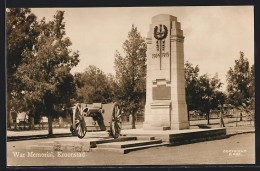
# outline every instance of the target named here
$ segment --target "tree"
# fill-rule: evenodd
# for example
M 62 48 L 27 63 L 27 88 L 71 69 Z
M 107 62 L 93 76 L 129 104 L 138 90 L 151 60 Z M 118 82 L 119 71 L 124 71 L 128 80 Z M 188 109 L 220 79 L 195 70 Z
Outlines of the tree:
M 248 111 L 249 115 L 250 121 L 253 120 L 254 120 L 255 116 L 255 66 L 254 63 L 250 69 L 251 70 L 250 75 L 250 79 L 249 90 L 250 98 L 247 99 L 247 109 L 249 112 Z
M 235 60 L 235 64 L 233 68 L 230 67 L 230 68 L 226 76 L 227 76 L 227 87 L 229 103 L 230 103 L 236 107 L 237 108 L 240 106 L 242 106 L 242 103 L 246 103 L 248 97 L 249 99 L 254 93 L 251 92 L 251 96 L 249 92 L 253 90 L 249 88 L 251 85 L 251 88 L 255 86 L 252 83 L 252 79 L 250 77 L 250 71 L 248 59 L 244 57 L 244 53 L 242 52 L 240 52 L 240 58 L 237 60 Z
M 56 109 L 61 104 L 70 105 L 70 99 L 75 96 L 76 90 L 75 85 L 73 80 L 73 76 L 70 72 L 71 69 L 78 64 L 78 52 L 71 52 L 73 51 L 67 48 L 72 44 L 69 38 L 65 37 L 65 23 L 63 22 L 64 16 L 64 11 L 57 11 L 54 17 L 53 21 L 46 22 L 43 18 L 40 23 L 41 32 L 35 44 L 32 49 L 26 49 L 22 54 L 23 57 L 22 62 L 19 66 L 15 75 L 17 79 L 21 80 L 19 95 L 19 100 L 23 103 L 22 107 L 25 112 L 32 108 L 41 109 L 41 113 L 48 116 L 49 135 L 53 135 L 52 128 L 52 117 L 57 113 Z
M 7 46 L 6 44 L 7 50 L 7 84 L 8 82 L 7 89 L 7 108 L 8 118 L 11 109 L 17 111 L 17 106 L 15 101 L 17 92 L 17 88 L 21 82 L 13 75 L 16 73 L 17 69 L 20 64 L 22 60 L 22 53 L 26 50 L 24 49 L 32 50 L 34 44 L 35 44 L 40 31 L 36 16 L 33 14 L 29 8 L 8 8 L 6 15 L 6 30 Z M 8 127 L 9 125 L 9 118 L 8 120 Z
M 218 106 L 220 107 L 220 127 L 223 127 L 221 126 L 225 127 L 224 120 L 223 121 L 224 107 L 224 103 L 225 103 L 227 98 L 225 93 L 224 93 L 220 91 L 217 91 L 213 94 L 215 94 L 215 99 L 217 99 Z
M 250 121 L 250 125 L 252 120 L 254 121 L 255 119 L 255 97 L 251 97 L 253 98 L 248 98 L 246 102 L 248 103 L 244 103 L 242 104 L 243 106 L 243 110 L 248 114 L 247 117 L 248 117 Z M 255 122 L 254 123 L 255 125 Z
M 244 53 L 240 51 L 240 58 L 236 60 L 235 59 L 235 64 L 233 68 L 230 67 L 230 68 L 227 74 L 227 80 L 228 84 L 227 87 L 229 103 L 233 105 L 234 107 L 239 109 L 241 110 L 240 119 L 241 121 L 242 119 L 242 111 L 246 112 L 251 121 L 252 120 L 254 119 L 255 101 L 255 72 L 254 63 L 250 68 L 248 59 L 244 57 Z
M 109 77 L 105 75 L 103 71 L 96 67 L 97 66 L 90 65 L 85 71 L 84 73 L 78 74 L 77 75 L 78 80 L 77 89 L 78 101 L 83 103 L 93 103 L 98 102 L 107 103 L 112 102 L 113 94 L 111 85 Z
M 186 61 L 184 69 L 185 77 L 185 82 L 186 100 L 188 111 L 188 115 L 190 110 L 197 110 L 200 102 L 200 96 L 198 96 L 199 90 L 199 81 L 198 83 L 199 77 L 199 68 L 197 64 L 194 68 L 192 64 L 187 61 Z
M 222 104 L 223 102 L 223 93 L 220 92 L 219 89 L 222 85 L 222 84 L 218 78 L 218 77 L 217 73 L 213 78 L 208 78 L 210 77 L 206 74 L 203 75 L 199 77 L 199 92 L 198 96 L 200 97 L 200 104 L 198 107 L 198 108 L 201 112 L 206 114 L 207 118 L 207 122 L 209 125 L 210 115 L 209 117 L 210 109 L 214 109 L 217 108 L 221 100 Z
M 255 65 L 253 64 L 250 69 L 250 79 L 248 87 L 249 87 L 249 95 L 251 98 L 255 98 Z
M 185 78 L 186 86 L 185 84 L 186 94 L 186 103 L 187 101 L 188 112 L 191 110 L 199 110 L 203 113 L 205 113 L 207 117 L 208 123 L 209 125 L 209 117 L 210 109 L 214 109 L 218 107 L 219 104 L 223 104 L 225 100 L 225 94 L 218 89 L 222 86 L 222 84 L 218 78 L 218 77 L 217 73 L 213 78 L 211 78 L 206 74 L 199 76 L 199 67 L 197 64 L 194 68 L 193 65 L 187 61 L 186 61 L 184 70 L 185 74 Z
M 135 129 L 135 121 L 136 113 L 141 111 L 144 107 L 145 103 L 145 97 L 146 93 L 145 89 L 146 81 L 146 53 L 147 47 L 144 38 L 142 38 L 136 27 L 133 24 L 131 30 L 128 34 L 128 38 L 123 44 L 123 48 L 124 56 L 117 51 L 115 55 L 115 59 L 116 81 L 118 88 L 116 94 L 116 99 L 122 106 L 124 110 L 132 115 L 132 128 Z
M 254 64 L 253 64 L 250 69 L 250 74 L 249 79 L 250 81 L 248 86 L 249 94 L 249 98 L 246 99 L 246 102 L 242 103 L 242 107 L 241 107 L 243 111 L 245 111 L 247 114 L 247 116 L 250 120 L 250 124 L 253 119 L 254 121 L 255 115 L 255 69 Z

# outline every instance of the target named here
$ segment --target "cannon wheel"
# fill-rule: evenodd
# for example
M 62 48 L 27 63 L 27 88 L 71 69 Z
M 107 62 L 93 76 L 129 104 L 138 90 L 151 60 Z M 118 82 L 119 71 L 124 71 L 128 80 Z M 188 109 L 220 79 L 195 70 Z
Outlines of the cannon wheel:
M 113 106 L 112 114 L 112 118 L 110 124 L 111 136 L 112 134 L 113 138 L 118 138 L 120 136 L 122 125 L 121 115 L 119 106 L 116 102 Z
M 73 128 L 75 132 L 75 133 L 79 138 L 83 138 L 85 135 L 87 131 L 86 125 L 83 112 L 83 108 L 82 105 L 78 104 L 77 104 L 73 111 Z

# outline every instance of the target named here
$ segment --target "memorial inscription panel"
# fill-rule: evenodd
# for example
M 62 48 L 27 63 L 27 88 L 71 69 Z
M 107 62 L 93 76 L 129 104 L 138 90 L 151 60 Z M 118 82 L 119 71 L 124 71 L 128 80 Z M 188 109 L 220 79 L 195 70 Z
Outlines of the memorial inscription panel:
M 153 100 L 170 100 L 171 98 L 171 87 L 166 87 L 166 85 L 158 85 L 157 87 L 153 87 L 152 92 L 153 90 Z

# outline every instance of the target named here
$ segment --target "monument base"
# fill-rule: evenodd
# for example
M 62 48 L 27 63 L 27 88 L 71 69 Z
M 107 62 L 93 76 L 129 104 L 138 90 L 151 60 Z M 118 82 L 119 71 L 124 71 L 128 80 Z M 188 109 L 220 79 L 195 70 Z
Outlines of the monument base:
M 121 134 L 127 137 L 128 136 L 152 136 L 156 138 L 154 139 L 162 139 L 163 142 L 169 143 L 169 145 L 177 145 L 186 144 L 203 141 L 226 138 L 226 128 L 220 128 L 200 129 L 194 129 L 174 130 L 167 130 L 163 131 L 157 130 L 147 130 L 143 129 L 134 129 L 122 130 Z
M 170 127 L 168 126 L 153 126 L 149 123 L 144 122 L 143 125 L 143 129 L 146 130 L 178 130 L 189 129 L 189 124 L 188 122 L 176 123 L 172 123 Z
M 144 128 L 148 130 L 170 130 L 170 124 L 171 126 L 170 118 L 171 102 L 169 101 L 164 102 L 156 101 L 158 102 L 153 102 L 148 105 L 146 103 L 146 109 L 145 113 L 146 121 L 144 124 Z
M 147 123 L 143 123 L 143 129 L 146 130 L 161 130 L 161 131 L 165 130 L 169 130 L 172 129 L 168 126 L 151 126 L 151 125 Z
M 181 122 L 183 123 L 180 122 L 178 123 L 171 123 L 171 130 L 178 130 L 189 129 L 189 122 Z

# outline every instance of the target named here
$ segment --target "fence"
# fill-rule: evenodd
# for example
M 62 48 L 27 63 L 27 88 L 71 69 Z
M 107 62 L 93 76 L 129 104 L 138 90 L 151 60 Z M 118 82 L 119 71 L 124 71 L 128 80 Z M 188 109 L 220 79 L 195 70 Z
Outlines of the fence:
M 30 121 L 27 119 L 16 119 L 15 121 L 14 119 L 12 126 L 11 124 L 11 129 L 14 130 L 29 130 L 30 128 Z M 71 125 L 72 124 L 70 119 L 64 118 L 62 118 L 62 120 L 58 118 L 56 119 L 57 118 L 53 119 L 52 126 L 54 128 L 69 128 Z M 35 120 L 34 128 L 32 129 L 36 130 L 43 129 L 48 129 L 48 120 L 47 118 L 43 118 L 45 119 Z
M 256 125 L 253 123 L 255 122 L 254 120 L 249 118 L 243 115 L 242 120 L 239 120 L 242 118 L 238 117 L 224 117 L 224 123 L 226 127 L 230 127 L 245 126 L 252 126 Z M 190 120 L 189 122 L 190 126 L 196 126 L 203 125 L 207 125 L 207 120 L 205 119 L 201 119 L 199 120 Z M 218 118 L 213 118 L 215 119 L 210 119 L 210 125 L 213 126 L 219 127 L 220 123 L 220 119 Z
M 246 113 L 242 111 L 238 110 L 233 110 L 235 111 L 224 111 L 223 118 L 238 118 L 242 117 L 249 120 L 251 119 L 252 121 L 253 119 L 250 113 Z M 189 119 L 190 121 L 195 120 L 202 120 L 207 119 L 207 118 L 206 114 L 202 114 L 201 112 L 197 111 L 190 111 L 189 114 Z M 220 112 L 220 110 L 211 110 L 209 116 L 210 119 L 219 119 L 221 115 Z M 250 112 L 255 112 L 253 111 L 252 111 Z
M 12 125 L 10 129 L 19 131 L 20 130 L 30 130 L 30 120 L 28 119 L 16 119 L 18 120 L 14 120 Z M 69 129 L 72 123 L 71 119 L 69 118 L 54 118 L 52 123 L 52 127 L 55 128 L 67 128 Z M 45 117 L 41 119 L 35 119 L 34 130 L 41 130 L 48 129 L 48 121 L 47 117 Z M 131 123 L 131 115 L 122 115 L 122 121 L 123 125 L 130 125 Z M 136 118 L 137 125 L 139 123 L 141 123 L 144 121 L 144 117 L 142 115 L 137 115 Z
M 223 116 L 225 124 L 226 123 L 234 123 L 235 127 L 239 122 L 242 123 L 241 120 L 246 124 L 251 125 L 255 124 L 254 123 L 254 118 L 249 115 L 245 113 L 244 112 L 241 118 L 240 111 L 235 111 L 237 112 L 229 113 L 225 113 Z M 30 121 L 26 118 L 22 119 L 14 120 L 11 129 L 16 130 L 29 130 L 30 128 Z M 54 118 L 52 124 L 53 128 L 68 128 L 71 126 L 72 122 L 71 123 L 71 118 Z M 205 114 L 197 113 L 192 113 L 194 114 L 190 114 L 189 119 L 191 125 L 198 125 L 202 123 L 205 124 L 207 119 Z M 47 118 L 43 118 L 39 120 L 35 120 L 34 129 L 35 130 L 44 129 L 48 129 L 48 120 Z M 211 111 L 210 116 L 210 122 L 211 124 L 215 124 L 219 123 L 220 116 L 220 112 L 216 110 L 217 111 Z M 122 124 L 125 126 L 130 127 L 132 118 L 131 115 L 123 114 L 122 117 Z M 141 125 L 144 121 L 144 113 L 140 113 L 136 115 L 136 125 Z

